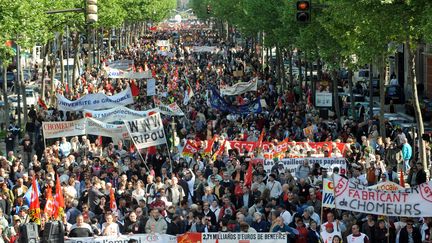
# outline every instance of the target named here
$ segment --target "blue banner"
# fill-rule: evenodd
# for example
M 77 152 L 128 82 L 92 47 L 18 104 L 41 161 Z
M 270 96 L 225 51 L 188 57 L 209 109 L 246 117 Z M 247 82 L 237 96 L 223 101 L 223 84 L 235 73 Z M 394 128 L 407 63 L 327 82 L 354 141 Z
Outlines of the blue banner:
M 255 100 L 247 104 L 243 105 L 235 106 L 230 104 L 222 98 L 218 92 L 214 87 L 210 87 L 211 93 L 212 94 L 209 100 L 210 100 L 211 107 L 219 110 L 223 112 L 228 112 L 234 114 L 244 114 L 244 115 L 252 113 L 261 113 L 262 111 L 261 103 L 260 101 L 260 97 L 259 97 Z

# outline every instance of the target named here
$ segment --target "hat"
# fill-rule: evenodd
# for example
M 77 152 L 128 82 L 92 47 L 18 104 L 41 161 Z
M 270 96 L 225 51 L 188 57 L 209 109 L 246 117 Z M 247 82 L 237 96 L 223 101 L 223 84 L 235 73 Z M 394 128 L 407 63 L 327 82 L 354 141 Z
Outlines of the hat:
M 19 220 L 21 220 L 20 216 L 16 215 L 14 215 L 13 218 L 14 221 Z
M 30 208 L 26 205 L 24 205 L 19 209 L 22 210 L 27 210 Z
M 159 192 L 155 194 L 156 197 L 160 197 L 161 195 Z
M 333 223 L 328 222 L 325 226 L 326 229 L 333 229 L 334 228 Z

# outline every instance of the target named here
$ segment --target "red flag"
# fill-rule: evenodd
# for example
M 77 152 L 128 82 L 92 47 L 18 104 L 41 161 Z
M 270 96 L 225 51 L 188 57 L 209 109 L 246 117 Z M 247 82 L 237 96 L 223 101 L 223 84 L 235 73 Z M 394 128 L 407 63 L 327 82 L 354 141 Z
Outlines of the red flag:
M 283 98 L 279 97 L 277 102 L 279 110 L 280 108 L 281 110 L 283 106 L 282 99 Z
M 65 91 L 68 95 L 69 91 L 69 87 L 67 83 L 66 83 L 65 87 Z
M 44 101 L 41 99 L 41 97 L 38 98 L 38 103 L 40 107 L 44 110 L 47 110 L 48 108 Z
M 114 212 L 118 211 L 117 210 L 117 206 L 114 193 L 114 189 L 112 187 L 110 190 L 110 209 Z
M 38 193 L 38 189 L 36 184 L 36 180 L 33 176 L 32 185 L 31 199 L 30 202 L 29 213 L 30 221 L 33 222 L 34 222 L 40 225 L 41 214 L 40 211 L 40 205 Z
M 225 139 L 224 141 L 220 146 L 218 150 L 213 154 L 213 160 L 217 160 L 216 159 L 218 155 L 222 155 L 224 151 L 225 147 L 225 143 L 226 141 Z
M 131 93 L 132 91 L 132 96 L 134 96 L 134 97 L 139 95 L 139 89 L 137 85 L 136 85 L 134 81 L 131 81 L 130 83 Z
M 85 115 L 86 118 L 91 118 L 92 116 L 93 115 L 89 112 L 86 112 Z
M 46 190 L 46 202 L 44 210 L 44 213 L 49 219 L 53 217 L 55 209 L 55 204 L 54 199 L 52 195 L 52 191 L 51 186 L 48 185 L 47 189 Z
M 261 133 L 257 142 L 256 141 L 256 146 L 254 147 L 259 149 L 261 148 L 265 133 L 265 129 L 264 127 Z
M 136 152 L 135 151 L 135 146 L 133 142 L 132 142 L 129 148 L 129 152 L 132 153 Z
M 215 138 L 214 136 L 211 140 L 207 141 L 207 145 L 204 151 L 205 156 L 206 155 L 210 155 L 212 154 L 212 150 L 215 139 Z
M 402 169 L 400 169 L 400 185 L 405 188 L 404 173 Z
M 156 146 L 150 146 L 152 147 L 148 147 L 147 150 L 147 154 L 150 155 L 155 155 L 157 152 Z
M 56 188 L 55 203 L 54 218 L 57 219 L 61 219 L 64 214 L 65 205 L 64 200 L 62 189 L 60 184 L 60 180 L 58 174 L 56 176 Z
M 244 180 L 245 186 L 250 187 L 252 183 L 253 173 L 253 167 L 252 162 L 249 162 L 249 165 L 247 171 L 245 175 L 245 182 Z
M 187 157 L 193 157 L 194 154 L 198 152 L 199 149 L 198 148 L 191 140 L 187 140 L 186 144 L 185 145 L 181 154 L 182 156 Z

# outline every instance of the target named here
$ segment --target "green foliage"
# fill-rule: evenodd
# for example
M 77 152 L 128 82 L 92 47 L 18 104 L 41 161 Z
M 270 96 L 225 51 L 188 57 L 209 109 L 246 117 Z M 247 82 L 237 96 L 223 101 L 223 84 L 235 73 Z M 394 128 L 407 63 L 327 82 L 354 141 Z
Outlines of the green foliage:
M 124 8 L 123 1 L 121 0 L 104 0 L 98 2 L 98 14 L 99 18 L 97 24 L 97 26 L 101 27 L 110 28 L 119 27 L 123 24 L 125 19 L 127 15 L 126 9 Z

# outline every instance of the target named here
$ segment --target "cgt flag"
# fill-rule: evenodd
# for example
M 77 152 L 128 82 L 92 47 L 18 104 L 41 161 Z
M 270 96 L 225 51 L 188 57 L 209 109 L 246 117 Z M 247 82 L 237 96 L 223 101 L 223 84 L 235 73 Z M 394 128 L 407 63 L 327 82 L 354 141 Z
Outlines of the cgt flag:
M 52 195 L 52 189 L 50 185 L 49 184 L 46 190 L 46 201 L 44 211 L 44 213 L 48 218 L 49 219 L 53 217 L 55 209 L 55 204 L 54 199 Z
M 32 183 L 31 202 L 30 200 L 29 214 L 30 220 L 31 222 L 35 222 L 36 224 L 40 225 L 41 221 L 40 222 L 41 217 L 40 206 L 39 198 L 37 189 L 36 180 L 34 176 L 33 178 Z
M 56 180 L 56 191 L 54 207 L 54 218 L 56 219 L 60 219 L 63 217 L 64 213 L 65 206 L 63 194 L 62 189 L 60 184 L 60 180 L 58 175 L 57 173 Z

